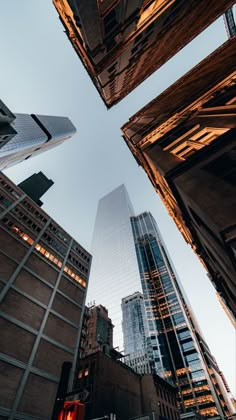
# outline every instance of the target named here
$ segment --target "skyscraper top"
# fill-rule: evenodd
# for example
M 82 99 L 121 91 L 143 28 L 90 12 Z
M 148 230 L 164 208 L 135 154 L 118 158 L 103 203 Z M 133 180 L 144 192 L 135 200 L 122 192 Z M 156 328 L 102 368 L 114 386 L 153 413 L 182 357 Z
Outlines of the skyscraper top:
M 96 218 L 96 224 L 104 235 L 105 230 L 108 236 L 110 234 L 112 235 L 114 230 L 119 229 L 122 224 L 126 224 L 130 216 L 134 215 L 134 210 L 131 202 L 126 188 L 124 184 L 122 184 L 101 198 L 98 203 L 98 206 Z M 96 229 L 96 233 L 94 239 L 94 241 L 98 242 L 100 237 L 102 238 L 98 233 L 98 229 Z
M 12 114 L 5 105 L 1 101 L 0 106 L 0 170 L 6 169 L 14 164 L 19 163 L 29 158 L 58 145 L 75 134 L 76 130 L 71 121 L 66 117 L 46 116 L 31 114 Z
M 44 205 L 40 199 L 48 190 L 54 183 L 51 179 L 50 181 L 40 170 L 40 172 L 36 174 L 36 173 L 26 179 L 19 184 L 18 183 L 18 187 L 22 189 L 26 194 L 40 206 Z

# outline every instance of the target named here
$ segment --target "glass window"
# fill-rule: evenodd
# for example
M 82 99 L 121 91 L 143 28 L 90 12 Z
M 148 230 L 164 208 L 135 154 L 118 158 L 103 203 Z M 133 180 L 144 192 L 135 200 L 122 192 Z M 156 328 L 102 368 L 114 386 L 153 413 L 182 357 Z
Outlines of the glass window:
M 189 341 L 185 343 L 181 343 L 181 348 L 182 346 L 183 350 L 188 350 L 192 348 L 194 348 L 194 344 L 192 340 Z
M 185 358 L 187 361 L 188 362 L 195 360 L 199 360 L 199 358 L 197 352 L 195 352 L 188 355 L 185 355 Z
M 174 314 L 173 317 L 175 325 L 177 325 L 185 322 L 185 321 L 184 317 L 182 313 L 177 313 L 179 314 Z
M 196 361 L 192 361 L 188 363 L 189 367 L 190 367 L 191 371 L 195 371 L 201 369 L 202 367 L 200 360 L 194 360 Z
M 190 331 L 187 329 L 179 331 L 178 330 L 178 335 L 180 340 L 182 340 L 186 338 L 191 337 Z
M 193 379 L 201 377 L 205 377 L 205 373 L 202 369 L 191 373 L 192 380 Z

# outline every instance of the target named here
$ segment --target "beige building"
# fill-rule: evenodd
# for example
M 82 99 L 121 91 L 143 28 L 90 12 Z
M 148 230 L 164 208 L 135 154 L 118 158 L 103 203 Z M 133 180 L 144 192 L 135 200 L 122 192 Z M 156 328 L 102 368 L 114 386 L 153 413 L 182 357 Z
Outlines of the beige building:
M 47 214 L 19 188 L 0 172 L 0 331 L 0 419 L 33 419 L 44 420 L 50 418 L 56 394 L 61 371 L 62 363 L 66 361 L 72 362 L 70 386 L 72 386 L 76 366 L 87 286 L 91 261 L 91 255 L 69 235 Z
M 227 9 L 234 4 L 234 0 L 209 1 L 201 0 L 105 0 L 101 1 L 93 0 L 53 0 L 61 21 L 65 29 L 67 36 L 107 107 L 109 108 L 118 102 L 134 89 L 216 19 Z
M 236 168 L 235 162 L 236 150 L 236 104 L 235 100 L 236 56 L 236 36 L 234 36 L 131 118 L 122 128 L 123 136 L 128 146 L 139 164 L 143 166 L 153 185 L 186 241 L 190 244 L 206 268 L 215 287 L 234 318 L 236 314 Z

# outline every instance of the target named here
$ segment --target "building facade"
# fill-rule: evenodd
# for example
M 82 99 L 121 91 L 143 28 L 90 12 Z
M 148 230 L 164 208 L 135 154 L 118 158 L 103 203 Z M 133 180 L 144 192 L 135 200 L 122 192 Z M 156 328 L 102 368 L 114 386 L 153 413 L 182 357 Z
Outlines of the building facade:
M 148 336 L 149 338 L 147 321 L 143 295 L 139 292 L 136 292 L 122 299 L 121 307 L 122 309 L 122 325 L 124 341 L 124 348 L 125 362 L 138 373 L 151 373 L 148 355 Z
M 221 0 L 220 2 L 200 0 L 177 1 L 173 0 L 107 0 L 98 2 L 94 0 L 89 1 L 85 0 L 53 0 L 61 21 L 65 29 L 66 34 L 102 98 L 108 108 L 117 103 L 174 55 L 233 4 L 235 0 Z
M 130 218 L 134 213 L 127 191 L 123 184 L 99 200 L 95 223 L 92 245 L 93 264 L 91 268 L 90 283 L 88 291 L 87 303 L 95 300 L 100 303 L 108 309 L 108 312 L 114 326 L 113 335 L 113 341 L 114 347 L 119 347 L 120 352 L 123 348 L 122 314 L 121 307 L 122 298 L 131 294 L 140 289 L 140 279 L 131 226 Z
M 165 381 L 156 375 L 139 375 L 126 365 L 98 351 L 80 360 L 78 366 L 77 377 L 75 383 L 75 390 L 86 390 L 85 409 L 85 420 L 102 417 L 105 415 L 115 414 L 117 419 L 124 420 L 128 420 L 135 417 L 142 416 L 149 419 L 162 420 L 166 419 L 171 420 L 176 420 L 179 418 L 176 399 L 176 389 Z
M 40 200 L 43 194 L 44 195 L 54 183 L 51 179 L 50 181 L 40 170 L 40 172 L 36 174 L 36 173 L 32 175 L 20 183 L 18 186 L 23 191 L 39 206 L 41 207 L 43 204 L 41 200 Z
M 90 301 L 98 296 L 101 303 L 108 308 L 114 327 L 114 347 L 119 346 L 120 351 L 124 348 L 129 353 L 128 349 L 133 350 L 139 340 L 141 340 L 139 348 L 143 349 L 142 343 L 148 329 L 147 350 L 130 361 L 128 354 L 124 350 L 122 360 L 136 371 L 146 364 L 150 366 L 151 371 L 178 387 L 178 402 L 180 412 L 190 412 L 196 410 L 205 417 L 224 416 L 230 414 L 227 395 L 218 367 L 205 342 L 186 298 L 164 245 L 153 217 L 146 212 L 136 217 L 124 186 L 120 186 L 99 201 L 93 240 L 93 252 L 94 260 L 90 286 L 88 292 Z M 137 304 L 137 297 L 143 296 L 146 315 L 145 328 L 140 321 L 142 317 L 140 309 L 141 303 Z M 137 332 L 137 343 L 134 342 Z
M 78 243 L 71 237 L 47 214 L 19 188 L 0 172 L 0 329 L 1 333 L 0 348 L 0 419 L 30 419 L 35 418 L 44 420 L 50 418 L 57 391 L 63 361 L 72 362 L 70 385 L 72 387 L 76 366 L 84 307 L 91 260 L 91 255 Z
M 221 378 L 221 373 L 203 337 L 195 319 L 169 256 L 154 219 L 150 213 L 146 212 L 131 218 L 136 250 L 140 273 L 152 350 L 150 354 L 152 358 L 151 362 L 153 371 L 175 385 L 178 390 L 178 404 L 180 412 L 190 412 L 194 410 L 206 417 L 220 416 L 222 418 L 230 414 L 230 405 L 226 396 L 227 391 Z
M 11 166 L 28 159 L 38 154 L 46 151 L 60 144 L 71 137 L 76 131 L 75 127 L 67 117 L 47 116 L 31 114 L 12 114 L 10 110 L 0 100 L 0 170 L 4 170 Z
M 85 335 L 86 339 L 83 357 L 84 357 L 99 350 L 109 354 L 109 350 L 113 348 L 113 325 L 111 320 L 108 315 L 108 310 L 104 306 L 100 305 L 94 306 L 87 308 L 86 321 L 86 331 Z
M 136 114 L 122 127 L 123 137 L 137 161 L 147 173 L 152 183 L 184 238 L 192 247 L 208 271 L 214 285 L 231 314 L 236 318 L 236 217 L 234 209 L 236 205 L 235 160 L 236 107 L 235 100 L 236 44 L 236 36 L 234 36 L 184 76 Z

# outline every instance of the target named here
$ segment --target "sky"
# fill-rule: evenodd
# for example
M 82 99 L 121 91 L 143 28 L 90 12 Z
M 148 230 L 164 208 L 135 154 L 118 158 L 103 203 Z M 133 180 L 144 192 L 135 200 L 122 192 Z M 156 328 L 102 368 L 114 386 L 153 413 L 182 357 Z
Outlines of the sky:
M 235 394 L 236 382 L 235 356 L 236 350 L 235 330 L 215 297 L 215 291 L 197 257 L 185 242 L 160 200 L 142 168 L 138 165 L 121 137 L 120 127 L 137 111 L 169 86 L 209 54 L 226 40 L 226 33 L 222 17 L 218 20 L 118 104 L 108 111 L 67 38 L 51 0 L 0 0 L 1 9 L 0 20 L 1 60 L 0 73 L 1 99 L 13 112 L 68 116 L 77 128 L 77 134 L 60 146 L 14 167 L 4 173 L 17 184 L 33 173 L 41 170 L 56 183 L 43 197 L 44 210 L 90 252 L 90 247 L 98 200 L 121 184 L 125 183 L 137 215 L 146 210 L 150 211 L 155 218 L 207 342 L 227 380 L 231 389 Z

